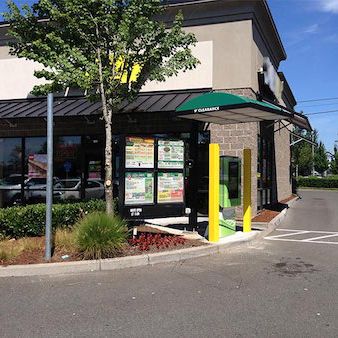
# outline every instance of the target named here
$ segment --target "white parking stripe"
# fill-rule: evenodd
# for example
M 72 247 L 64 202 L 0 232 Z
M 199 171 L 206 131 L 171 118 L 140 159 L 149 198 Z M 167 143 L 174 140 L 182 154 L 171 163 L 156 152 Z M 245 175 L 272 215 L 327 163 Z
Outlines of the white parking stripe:
M 328 238 L 333 237 L 337 237 L 338 235 L 338 233 L 334 234 L 332 234 L 324 236 L 317 237 L 308 239 L 301 240 L 304 241 L 314 241 L 320 239 Z
M 274 231 L 277 231 L 292 232 L 296 232 L 307 231 L 312 233 L 316 233 L 331 234 L 337 234 L 338 232 L 326 231 L 310 230 L 303 230 L 305 229 L 300 230 L 290 229 L 285 229 L 279 228 Z
M 275 235 L 264 237 L 268 240 L 279 241 L 294 242 L 307 243 L 330 244 L 338 245 L 338 241 L 325 241 L 322 239 L 329 238 L 338 237 L 338 232 L 324 231 L 301 230 L 289 229 L 276 229 L 276 231 L 281 232 L 288 232 L 281 235 Z M 306 235 L 307 238 L 301 239 L 299 239 L 289 238 L 296 235 Z M 314 237 L 309 238 L 309 234 L 311 236 L 312 233 Z M 322 234 L 319 237 L 318 234 Z
M 292 236 L 303 234 L 311 232 L 309 231 L 298 231 L 300 232 L 296 232 L 285 234 L 273 236 L 270 236 L 274 238 L 278 238 Z

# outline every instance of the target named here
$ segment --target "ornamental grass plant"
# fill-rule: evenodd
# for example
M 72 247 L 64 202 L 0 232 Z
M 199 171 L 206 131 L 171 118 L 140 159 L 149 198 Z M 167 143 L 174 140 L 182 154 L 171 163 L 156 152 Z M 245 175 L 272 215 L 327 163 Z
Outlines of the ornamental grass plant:
M 118 216 L 109 215 L 103 212 L 94 212 L 81 219 L 75 227 L 75 243 L 80 252 L 84 255 L 84 258 L 91 259 L 98 259 L 112 257 L 118 253 L 127 242 L 128 232 L 127 222 Z

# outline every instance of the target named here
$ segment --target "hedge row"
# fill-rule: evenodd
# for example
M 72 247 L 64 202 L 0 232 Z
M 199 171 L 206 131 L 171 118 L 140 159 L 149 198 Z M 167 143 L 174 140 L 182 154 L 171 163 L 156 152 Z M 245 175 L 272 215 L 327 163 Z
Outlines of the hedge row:
M 45 218 L 46 204 L 34 204 L 36 205 L 18 206 L 8 208 L 0 209 L 0 235 L 12 238 L 18 238 L 28 236 L 40 236 L 44 234 L 45 228 Z M 91 201 L 65 204 L 57 204 L 53 205 L 52 214 L 52 223 L 53 229 L 58 228 L 70 228 L 84 215 L 96 211 L 105 211 L 105 202 L 102 200 L 89 200 Z
M 315 178 L 313 177 L 309 178 L 299 177 L 297 181 L 297 186 L 300 187 L 306 187 L 325 188 L 338 188 L 338 179 L 326 178 Z

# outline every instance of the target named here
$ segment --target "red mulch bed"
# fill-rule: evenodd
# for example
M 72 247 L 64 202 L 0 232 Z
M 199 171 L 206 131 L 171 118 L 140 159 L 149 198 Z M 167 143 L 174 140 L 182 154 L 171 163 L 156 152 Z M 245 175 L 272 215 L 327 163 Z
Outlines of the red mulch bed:
M 293 194 L 287 198 L 280 201 L 280 203 L 286 204 L 288 202 L 297 197 L 299 197 L 295 194 Z
M 281 212 L 276 211 L 263 209 L 259 214 L 252 219 L 252 222 L 262 222 L 267 223 L 269 222 L 279 214 Z
M 146 254 L 167 251 L 192 247 L 207 245 L 199 240 L 189 240 L 181 238 L 181 236 L 176 236 L 165 234 L 157 234 L 158 235 L 152 234 L 148 234 L 141 239 L 138 243 L 129 241 L 120 252 L 117 252 L 115 256 L 110 258 Z M 46 263 L 44 256 L 44 245 L 45 237 L 37 237 L 35 241 L 41 241 L 41 248 L 22 252 L 21 254 L 10 260 L 4 261 L 0 261 L 0 266 L 30 264 Z M 50 262 L 56 262 L 79 261 L 84 260 L 83 254 L 78 253 L 71 253 L 61 250 L 56 249 L 53 254 L 52 261 Z M 61 259 L 63 255 L 68 255 L 69 257 L 65 259 Z M 148 239 L 149 236 L 158 236 L 154 239 Z M 146 234 L 143 232 L 138 234 L 137 236 Z

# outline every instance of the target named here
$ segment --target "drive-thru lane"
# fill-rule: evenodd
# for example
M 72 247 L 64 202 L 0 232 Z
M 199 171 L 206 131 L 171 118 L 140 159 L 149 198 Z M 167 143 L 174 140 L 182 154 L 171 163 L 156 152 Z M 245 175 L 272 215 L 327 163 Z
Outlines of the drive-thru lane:
M 116 271 L 68 276 L 17 278 L 0 279 L 0 337 L 184 337 L 338 337 L 338 246 L 304 241 L 303 234 L 298 234 L 300 242 L 263 239 L 234 248 L 223 254 L 182 262 Z M 270 237 L 302 231 L 338 232 L 338 192 L 305 191 L 300 193 L 304 196 L 290 208 L 285 221 Z M 308 238 L 320 237 L 321 233 L 311 233 Z

